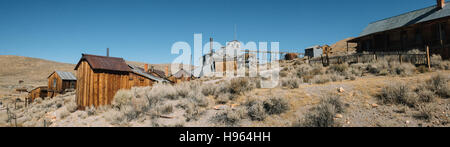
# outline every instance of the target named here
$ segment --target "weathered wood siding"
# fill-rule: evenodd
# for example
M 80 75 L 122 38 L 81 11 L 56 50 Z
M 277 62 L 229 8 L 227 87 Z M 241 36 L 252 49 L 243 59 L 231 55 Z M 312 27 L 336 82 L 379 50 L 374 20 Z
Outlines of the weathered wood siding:
M 70 89 L 71 87 L 72 82 L 75 86 L 74 88 L 76 88 L 76 81 L 74 81 L 62 80 L 59 75 L 55 72 L 48 78 L 48 94 L 46 94 L 50 97 L 54 97 L 58 95 L 59 94 L 63 94 L 66 89 Z M 54 85 L 54 80 L 56 80 L 56 85 Z
M 32 100 L 31 101 L 32 103 L 35 99 L 41 97 L 39 98 L 43 98 L 47 97 L 47 88 L 37 88 L 35 89 L 30 92 L 28 97 Z
M 121 89 L 131 89 L 131 87 L 144 86 L 150 86 L 154 83 L 149 79 L 133 73 L 124 72 L 102 71 L 95 71 L 91 69 L 87 61 L 83 61 L 78 68 L 77 72 L 76 99 L 79 109 L 83 109 L 88 106 L 93 106 L 97 107 L 103 105 L 110 105 L 117 91 Z

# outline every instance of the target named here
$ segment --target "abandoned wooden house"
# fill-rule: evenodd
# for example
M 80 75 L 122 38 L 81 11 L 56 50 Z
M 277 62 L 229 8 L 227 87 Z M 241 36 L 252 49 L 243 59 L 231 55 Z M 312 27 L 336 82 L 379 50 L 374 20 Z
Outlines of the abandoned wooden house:
M 192 80 L 194 76 L 189 72 L 183 69 L 180 70 L 174 74 L 169 77 L 168 79 L 174 83 L 179 83 L 187 81 L 191 81 Z
M 147 74 L 139 68 L 135 68 L 135 66 L 129 65 L 121 58 L 94 55 L 82 54 L 82 57 L 74 69 L 78 72 L 77 73 L 76 97 L 78 108 L 83 109 L 88 106 L 98 106 L 111 104 L 114 96 L 119 89 L 131 89 L 131 87 L 142 86 L 150 86 L 155 82 L 164 82 L 165 80 Z
M 163 78 L 161 78 L 152 74 L 153 73 L 146 72 L 146 70 L 135 65 L 133 65 L 129 64 L 128 66 L 130 67 L 131 71 L 129 75 L 130 77 L 131 87 L 139 87 L 152 86 L 155 82 L 158 83 L 169 83 L 169 81 Z
M 430 54 L 439 54 L 445 59 L 450 59 L 450 8 L 444 0 L 437 0 L 437 5 L 417 10 L 371 23 L 363 30 L 359 37 L 349 40 L 348 43 L 357 43 L 356 49 L 358 53 L 363 53 L 367 52 L 371 53 L 384 52 L 407 52 L 414 49 L 418 49 L 424 52 L 426 51 L 426 46 L 428 46 L 430 50 Z
M 170 77 L 168 75 L 168 66 L 165 66 L 165 71 L 158 70 L 156 69 L 152 66 L 151 65 L 150 69 L 148 64 L 145 64 L 144 67 L 144 71 L 156 77 L 166 80 L 169 80 L 166 78 Z
M 74 90 L 76 87 L 76 78 L 71 72 L 55 71 L 53 73 L 49 75 L 48 80 L 48 97 L 52 97 L 51 98 L 56 96 L 59 94 L 63 94 L 67 91 L 65 90 Z
M 27 101 L 32 102 L 37 98 L 43 98 L 43 99 L 47 97 L 48 91 L 48 87 L 46 86 L 41 86 L 37 87 L 30 91 L 28 97 L 27 96 Z

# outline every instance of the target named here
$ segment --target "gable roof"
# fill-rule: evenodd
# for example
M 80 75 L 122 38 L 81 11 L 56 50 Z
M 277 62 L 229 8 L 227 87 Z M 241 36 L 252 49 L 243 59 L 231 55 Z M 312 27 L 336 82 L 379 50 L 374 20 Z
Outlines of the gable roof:
M 174 74 L 172 76 L 176 78 L 186 77 L 190 77 L 193 75 L 191 74 L 185 70 L 183 69 L 180 70 Z
M 436 5 L 421 9 L 413 11 L 396 16 L 388 18 L 371 23 L 364 29 L 360 35 L 360 37 L 366 36 L 375 33 L 391 30 L 411 25 L 429 21 L 433 20 L 450 16 L 450 7 L 448 1 L 445 6 L 441 9 L 437 8 L 437 6 Z
M 87 61 L 93 70 L 101 70 L 116 71 L 127 72 L 131 72 L 130 69 L 126 63 L 123 59 L 124 58 L 111 57 L 101 56 L 85 54 L 82 54 L 82 57 L 78 63 L 75 68 L 76 71 L 82 61 Z
M 150 74 L 151 73 L 144 72 L 144 69 L 139 67 L 135 65 L 129 64 L 128 66 L 130 67 L 132 72 L 145 77 L 152 80 L 160 82 L 168 82 L 168 81 L 162 78 L 156 77 Z
M 75 81 L 77 80 L 75 76 L 70 72 L 56 71 L 54 71 L 48 78 L 55 73 L 57 73 L 57 74 L 62 80 L 66 80 Z

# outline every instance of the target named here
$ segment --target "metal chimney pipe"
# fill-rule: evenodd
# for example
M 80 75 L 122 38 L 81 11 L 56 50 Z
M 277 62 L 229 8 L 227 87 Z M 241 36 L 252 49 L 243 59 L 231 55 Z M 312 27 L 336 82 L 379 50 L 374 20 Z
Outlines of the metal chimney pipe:
M 213 38 L 210 38 L 210 52 L 212 55 L 213 51 Z
M 107 48 L 107 57 L 109 57 L 109 48 Z

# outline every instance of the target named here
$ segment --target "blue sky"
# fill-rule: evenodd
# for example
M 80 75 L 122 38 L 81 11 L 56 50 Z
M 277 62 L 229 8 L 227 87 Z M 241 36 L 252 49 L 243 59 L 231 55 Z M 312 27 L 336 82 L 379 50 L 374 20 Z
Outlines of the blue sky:
M 280 42 L 280 49 L 301 49 L 315 45 L 332 44 L 345 38 L 358 36 L 361 31 L 371 22 L 414 10 L 434 5 L 437 0 L 271 0 L 0 0 L 0 55 L 14 55 L 34 57 L 68 63 L 76 63 L 83 53 L 105 55 L 106 48 L 110 48 L 110 55 L 128 60 L 152 63 L 171 63 L 177 55 L 171 55 L 171 45 L 178 41 L 186 41 L 193 47 L 194 33 L 203 33 L 203 43 L 209 42 L 209 37 L 222 44 L 234 39 L 234 25 L 237 24 L 237 39 L 243 42 L 253 41 L 258 42 Z

